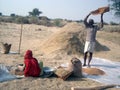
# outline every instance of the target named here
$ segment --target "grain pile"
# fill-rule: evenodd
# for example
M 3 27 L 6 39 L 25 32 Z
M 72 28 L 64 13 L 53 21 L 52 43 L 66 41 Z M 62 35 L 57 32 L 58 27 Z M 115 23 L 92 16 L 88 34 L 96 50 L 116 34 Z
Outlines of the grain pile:
M 105 72 L 103 70 L 96 68 L 83 68 L 83 70 L 82 68 L 83 72 L 89 75 L 105 75 Z
M 69 23 L 58 31 L 58 32 L 55 33 L 41 44 L 40 49 L 40 50 L 46 54 L 56 53 L 61 52 L 63 53 L 64 52 L 68 54 L 69 55 L 73 54 L 77 54 L 78 55 L 83 54 L 85 41 L 86 34 L 84 26 L 81 24 L 75 23 L 76 22 L 72 23 Z M 102 45 L 98 42 L 97 43 L 96 51 L 99 51 L 104 49 Z
M 83 47 L 84 39 L 84 34 L 83 27 L 80 25 L 76 23 L 71 23 L 67 25 L 60 29 L 61 30 L 55 33 L 49 38 L 45 41 L 43 43 L 40 48 L 41 48 L 41 50 L 45 53 L 49 54 L 57 51 L 61 51 L 62 50 L 67 51 L 68 55 L 70 53 L 80 52 L 81 54 L 83 50 L 82 51 Z

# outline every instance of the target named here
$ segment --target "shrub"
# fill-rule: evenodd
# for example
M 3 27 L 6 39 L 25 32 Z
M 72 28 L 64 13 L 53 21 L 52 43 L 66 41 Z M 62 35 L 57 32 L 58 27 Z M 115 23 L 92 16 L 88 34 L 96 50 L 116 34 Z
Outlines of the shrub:
M 51 26 L 51 22 L 50 24 L 49 20 L 40 20 L 39 25 L 50 26 Z
M 16 17 L 15 22 L 16 23 L 21 24 L 19 23 L 25 24 L 29 24 L 29 21 L 27 17 L 23 17 L 20 16 Z
M 14 20 L 12 17 L 4 16 L 1 17 L 2 22 L 8 22 L 12 23 Z
M 14 17 L 17 16 L 13 13 L 9 15 L 12 17 Z
M 65 25 L 65 22 L 61 19 L 57 19 L 53 20 L 53 25 L 59 27 L 61 27 Z
M 110 24 L 111 25 L 119 25 L 119 24 L 111 21 Z
M 40 16 L 39 19 L 42 20 L 50 20 L 48 17 L 44 16 Z
M 2 13 L 0 11 L 0 16 L 2 16 Z
M 120 25 L 106 25 L 103 29 L 108 32 L 119 32 L 120 34 Z
M 36 24 L 39 24 L 39 18 L 37 17 L 33 17 L 35 16 L 29 18 L 29 23 L 34 24 L 32 23 Z

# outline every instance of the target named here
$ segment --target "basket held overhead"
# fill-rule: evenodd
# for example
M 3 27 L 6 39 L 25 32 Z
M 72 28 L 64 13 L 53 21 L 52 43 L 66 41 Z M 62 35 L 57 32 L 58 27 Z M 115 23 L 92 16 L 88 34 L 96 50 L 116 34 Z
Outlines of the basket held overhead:
M 99 8 L 98 9 L 91 12 L 93 15 L 96 15 L 108 12 L 110 11 L 110 9 L 107 5 L 107 7 L 103 7 Z

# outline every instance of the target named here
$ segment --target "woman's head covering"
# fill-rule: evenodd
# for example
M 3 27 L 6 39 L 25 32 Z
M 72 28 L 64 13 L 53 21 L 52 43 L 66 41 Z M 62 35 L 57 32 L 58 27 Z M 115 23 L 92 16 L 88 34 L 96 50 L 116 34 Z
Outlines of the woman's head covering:
M 26 77 L 30 76 L 37 77 L 40 75 L 41 70 L 38 63 L 37 59 L 34 58 L 31 50 L 27 50 L 24 57 L 25 68 L 24 69 L 24 76 Z
M 24 59 L 32 59 L 33 57 L 32 51 L 31 50 L 27 50 L 25 54 Z

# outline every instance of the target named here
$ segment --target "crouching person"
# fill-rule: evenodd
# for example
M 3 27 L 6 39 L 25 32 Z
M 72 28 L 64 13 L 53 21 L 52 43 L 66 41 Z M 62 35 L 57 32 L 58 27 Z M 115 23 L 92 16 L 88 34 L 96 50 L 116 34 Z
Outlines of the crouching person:
M 31 76 L 34 77 L 38 77 L 40 74 L 41 70 L 38 63 L 37 59 L 33 57 L 33 54 L 31 50 L 27 50 L 24 57 L 24 65 L 25 63 L 24 72 L 24 76 L 27 77 Z

